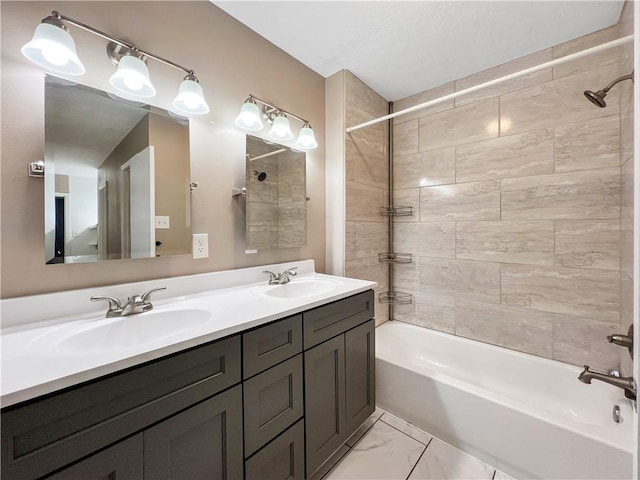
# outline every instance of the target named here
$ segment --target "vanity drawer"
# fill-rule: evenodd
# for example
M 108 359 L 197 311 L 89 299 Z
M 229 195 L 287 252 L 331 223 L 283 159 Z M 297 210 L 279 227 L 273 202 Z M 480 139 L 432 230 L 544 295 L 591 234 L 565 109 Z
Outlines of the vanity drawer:
M 374 292 L 370 290 L 308 311 L 303 313 L 304 345 L 305 350 L 361 324 L 374 316 Z
M 217 393 L 239 382 L 241 378 L 240 365 L 240 336 L 235 336 L 132 368 L 16 407 L 11 407 L 2 412 L 2 478 L 36 478 L 74 461 Z
M 260 448 L 303 416 L 304 409 L 303 394 L 303 364 L 302 353 L 295 357 L 268 370 L 244 382 L 244 423 L 245 457 L 250 456 Z
M 263 448 L 245 462 L 245 480 L 303 480 L 305 471 L 304 458 L 304 421 L 300 420 L 270 443 Z
M 243 378 L 246 379 L 295 355 L 302 351 L 302 315 L 300 314 L 258 328 L 243 335 Z

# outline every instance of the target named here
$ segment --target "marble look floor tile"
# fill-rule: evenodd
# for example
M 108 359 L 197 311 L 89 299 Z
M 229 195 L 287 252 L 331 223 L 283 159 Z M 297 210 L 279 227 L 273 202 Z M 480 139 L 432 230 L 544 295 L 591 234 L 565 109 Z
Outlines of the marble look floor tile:
M 347 440 L 346 443 L 349 447 L 353 447 L 362 437 L 385 412 L 383 410 L 376 407 L 374 411 L 363 423 Z
M 497 470 L 496 470 L 494 475 L 493 480 L 516 480 L 515 478 L 501 471 Z
M 402 433 L 383 422 L 379 421 L 375 424 L 341 461 L 325 478 L 337 480 L 348 479 L 406 479 L 413 467 L 424 450 L 425 446 L 416 440 Z
M 424 454 L 420 459 L 415 468 L 409 477 L 410 480 L 427 479 L 446 479 L 457 480 L 461 479 L 470 480 L 474 479 L 483 480 L 491 480 L 494 473 L 494 469 L 475 458 L 436 439 L 434 439 L 429 445 Z
M 425 446 L 429 444 L 433 437 L 429 434 L 405 421 L 387 412 L 381 418 L 382 421 L 395 428 L 405 434 L 424 444 Z

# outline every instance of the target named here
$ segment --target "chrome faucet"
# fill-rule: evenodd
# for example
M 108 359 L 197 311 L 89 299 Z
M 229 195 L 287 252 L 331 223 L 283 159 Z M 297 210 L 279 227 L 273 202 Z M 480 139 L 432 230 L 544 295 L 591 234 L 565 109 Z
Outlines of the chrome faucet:
M 152 310 L 153 306 L 150 300 L 150 296 L 154 292 L 167 289 L 164 287 L 160 287 L 148 291 L 140 295 L 136 295 L 128 297 L 128 301 L 123 308 L 120 302 L 117 298 L 106 296 L 93 296 L 89 299 L 92 301 L 100 301 L 104 300 L 109 302 L 109 307 L 106 313 L 107 318 L 126 316 L 146 312 Z
M 280 285 L 289 283 L 292 277 L 297 275 L 297 267 L 292 267 L 279 274 L 276 274 L 270 271 L 265 270 L 264 273 L 269 275 L 269 280 L 268 285 Z
M 601 381 L 615 386 L 624 390 L 625 397 L 635 401 L 637 393 L 635 380 L 631 377 L 620 377 L 618 372 L 611 371 L 607 373 L 592 371 L 588 365 L 584 365 L 584 369 L 580 374 L 578 378 L 582 383 L 590 384 L 593 379 Z

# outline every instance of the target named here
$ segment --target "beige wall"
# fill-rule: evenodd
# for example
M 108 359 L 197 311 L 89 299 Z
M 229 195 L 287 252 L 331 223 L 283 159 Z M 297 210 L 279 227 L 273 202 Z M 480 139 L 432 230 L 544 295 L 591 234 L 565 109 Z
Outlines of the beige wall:
M 630 69 L 620 48 L 548 69 L 396 119 L 393 126 L 394 203 L 413 205 L 418 214 L 395 222 L 394 249 L 416 255 L 416 263 L 395 267 L 395 289 L 415 294 L 415 304 L 395 307 L 394 319 L 566 362 L 606 369 L 619 365 L 619 349 L 608 344 L 605 336 L 621 331 L 621 317 L 629 324 L 630 298 L 621 294 L 621 271 L 624 284 L 632 280 L 620 263 L 630 250 L 621 248 L 621 235 L 631 234 L 624 207 L 631 208 L 632 165 L 624 131 L 631 127 L 623 119 L 629 117 L 631 82 L 610 92 L 605 109 L 595 107 L 582 96 L 583 89 L 599 89 Z M 616 26 L 396 102 L 394 111 L 617 38 L 621 33 Z
M 345 251 L 345 270 L 346 276 L 379 282 L 376 291 L 376 324 L 378 325 L 388 320 L 389 310 L 388 305 L 379 303 L 378 294 L 389 291 L 388 274 L 389 265 L 379 262 L 379 253 L 388 253 L 388 218 L 381 215 L 380 208 L 389 204 L 389 177 L 388 173 L 389 157 L 389 138 L 388 121 L 347 134 L 345 138 L 345 188 L 346 196 Z M 345 72 L 344 78 L 345 84 L 344 116 L 347 127 L 387 114 L 389 106 L 387 101 L 350 72 Z
M 117 2 L 1 2 L 2 75 L 1 218 L 1 298 L 228 269 L 308 258 L 315 258 L 317 270 L 323 271 L 325 262 L 324 79 L 221 11 L 209 2 L 153 2 Z M 29 178 L 25 172 L 27 163 L 44 157 L 44 91 L 43 72 L 20 55 L 20 47 L 31 39 L 35 26 L 54 9 L 196 70 L 211 110 L 210 114 L 192 119 L 190 126 L 191 160 L 191 179 L 200 184 L 192 196 L 191 223 L 193 233 L 209 233 L 210 257 L 193 261 L 189 255 L 133 260 L 114 260 L 97 264 L 45 265 L 43 260 L 44 238 L 43 179 Z M 231 198 L 231 187 L 244 185 L 245 134 L 232 124 L 242 103 L 250 92 L 310 120 L 320 147 L 307 155 L 308 240 L 307 247 L 266 251 L 253 255 L 245 255 L 245 221 L 243 208 Z M 108 79 L 114 70 L 105 54 L 106 41 L 73 27 L 69 27 L 88 72 L 79 81 L 95 88 L 109 90 Z M 182 78 L 181 72 L 150 60 L 149 66 L 158 94 L 153 103 L 168 109 Z
M 155 188 L 156 192 L 155 211 L 155 216 L 170 216 L 170 229 L 155 229 L 155 239 L 163 244 L 156 248 L 156 255 L 162 256 L 180 254 L 191 251 L 190 198 L 190 190 L 184 187 L 190 183 L 189 170 L 189 158 L 183 158 L 189 150 L 189 137 L 188 126 L 179 123 L 169 118 L 157 115 L 149 115 L 149 144 L 154 146 L 155 176 Z

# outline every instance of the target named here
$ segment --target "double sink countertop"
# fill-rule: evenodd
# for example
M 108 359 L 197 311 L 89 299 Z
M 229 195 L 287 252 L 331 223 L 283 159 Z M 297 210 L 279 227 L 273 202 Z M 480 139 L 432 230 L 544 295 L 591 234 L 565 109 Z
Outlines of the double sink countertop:
M 0 301 L 3 326 L 1 337 L 1 407 L 5 407 L 221 338 L 374 288 L 377 283 L 315 273 L 313 260 L 157 280 L 109 287 L 101 287 Z M 123 290 L 129 296 L 165 285 L 167 290 L 152 295 L 153 310 L 139 314 L 105 319 L 107 303 L 100 302 L 97 306 L 88 300 L 91 295 L 122 296 Z M 281 271 L 297 265 L 299 274 L 286 285 L 269 286 L 262 269 Z M 42 302 L 50 303 L 48 314 Z M 258 283 L 255 278 L 265 278 Z

